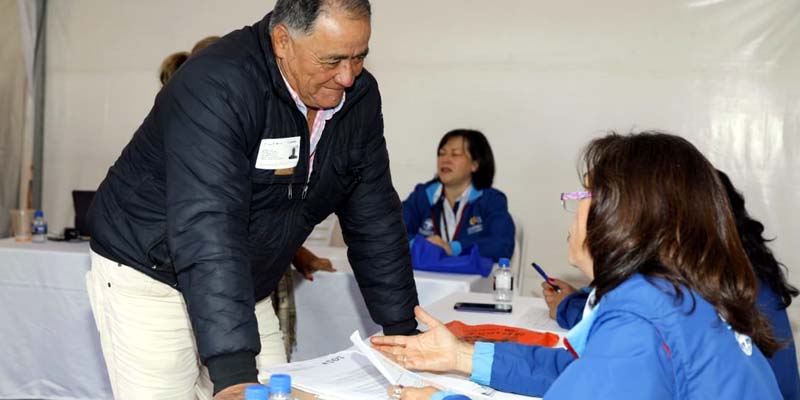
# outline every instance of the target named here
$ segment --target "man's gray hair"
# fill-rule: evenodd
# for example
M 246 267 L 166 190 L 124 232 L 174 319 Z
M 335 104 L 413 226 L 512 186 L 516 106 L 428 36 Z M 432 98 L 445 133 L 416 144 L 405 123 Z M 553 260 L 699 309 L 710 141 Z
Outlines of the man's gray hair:
M 315 22 L 320 14 L 329 12 L 333 9 L 345 12 L 351 16 L 359 18 L 365 18 L 369 19 L 371 16 L 371 6 L 369 0 L 278 0 L 273 10 L 269 26 L 271 32 L 278 24 L 285 24 L 291 33 L 295 34 L 299 33 L 308 34 L 312 32 Z

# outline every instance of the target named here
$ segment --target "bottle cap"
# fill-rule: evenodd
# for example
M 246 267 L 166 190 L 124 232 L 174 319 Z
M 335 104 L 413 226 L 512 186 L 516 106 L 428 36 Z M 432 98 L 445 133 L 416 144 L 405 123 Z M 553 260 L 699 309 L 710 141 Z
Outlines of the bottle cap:
M 270 378 L 270 391 L 274 394 L 280 393 L 281 394 L 287 394 L 291 392 L 291 376 L 284 374 L 273 374 Z
M 254 384 L 245 388 L 245 400 L 268 400 L 269 395 L 270 391 L 266 386 L 258 384 Z
M 41 210 L 36 210 L 34 214 L 34 218 L 43 218 L 43 211 Z
M 500 258 L 498 261 L 499 266 L 502 267 L 509 267 L 510 263 L 510 260 L 507 258 Z

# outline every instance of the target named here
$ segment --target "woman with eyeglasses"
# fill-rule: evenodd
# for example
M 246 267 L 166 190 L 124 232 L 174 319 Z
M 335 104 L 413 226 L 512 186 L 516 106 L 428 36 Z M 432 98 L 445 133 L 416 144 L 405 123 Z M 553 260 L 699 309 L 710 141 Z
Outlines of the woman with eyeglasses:
M 585 192 L 571 195 L 580 199 L 569 232 L 569 261 L 591 280 L 593 289 L 580 323 L 570 330 L 565 339 L 566 350 L 505 343 L 466 343 L 455 338 L 446 327 L 417 307 L 417 317 L 431 329 L 415 337 L 376 337 L 371 340 L 376 348 L 406 367 L 432 371 L 449 371 L 469 375 L 473 381 L 504 391 L 555 399 L 782 399 L 779 389 L 765 356 L 771 356 L 780 348 L 765 317 L 757 309 L 758 282 L 740 242 L 726 192 L 713 167 L 694 146 L 680 137 L 654 132 L 623 136 L 613 134 L 592 141 L 584 152 Z M 463 399 L 467 397 L 437 391 L 432 388 L 391 388 L 389 393 L 397 399 Z
M 415 189 L 403 203 L 403 214 L 409 240 L 413 243 L 417 234 L 440 247 L 449 255 L 457 256 L 472 246 L 478 246 L 479 255 L 496 261 L 500 258 L 511 258 L 514 247 L 514 223 L 508 211 L 506 196 L 500 191 L 492 187 L 495 170 L 493 154 L 487 138 L 477 130 L 457 129 L 446 133 L 439 142 L 437 157 L 437 173 L 433 180 L 417 185 Z
M 758 280 L 759 288 L 757 302 L 758 308 L 768 319 L 776 337 L 785 347 L 775 353 L 768 361 L 775 375 L 784 400 L 800 400 L 800 379 L 793 336 L 786 309 L 800 293 L 797 288 L 789 284 L 781 264 L 776 259 L 767 245 L 769 241 L 763 237 L 764 227 L 762 223 L 752 218 L 745 208 L 745 199 L 725 173 L 718 170 L 717 172 L 727 194 L 742 245 Z M 558 285 L 562 290 L 558 293 L 546 284 L 542 284 L 544 297 L 549 307 L 551 316 L 562 328 L 570 329 L 580 322 L 591 288 L 576 289 L 568 283 L 554 278 L 551 283 Z M 568 210 L 572 208 L 573 203 L 566 199 L 562 201 Z

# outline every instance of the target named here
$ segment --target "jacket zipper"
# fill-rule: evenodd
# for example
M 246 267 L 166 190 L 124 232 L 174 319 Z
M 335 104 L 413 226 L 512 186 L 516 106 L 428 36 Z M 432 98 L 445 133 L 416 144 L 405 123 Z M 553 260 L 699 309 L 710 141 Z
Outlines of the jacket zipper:
M 312 172 L 308 174 L 302 193 L 301 198 L 303 200 L 307 199 L 306 198 L 309 186 L 310 179 L 311 177 L 311 173 L 313 173 L 313 169 Z M 308 166 L 311 167 L 311 165 Z

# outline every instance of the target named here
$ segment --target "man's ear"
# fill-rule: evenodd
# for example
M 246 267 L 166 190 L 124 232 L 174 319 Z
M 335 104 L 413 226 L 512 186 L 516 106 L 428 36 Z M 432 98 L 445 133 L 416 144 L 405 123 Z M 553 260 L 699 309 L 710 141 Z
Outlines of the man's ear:
M 271 40 L 274 54 L 277 58 L 284 59 L 288 56 L 291 39 L 290 34 L 287 28 L 284 24 L 279 24 L 274 27 L 271 33 Z

